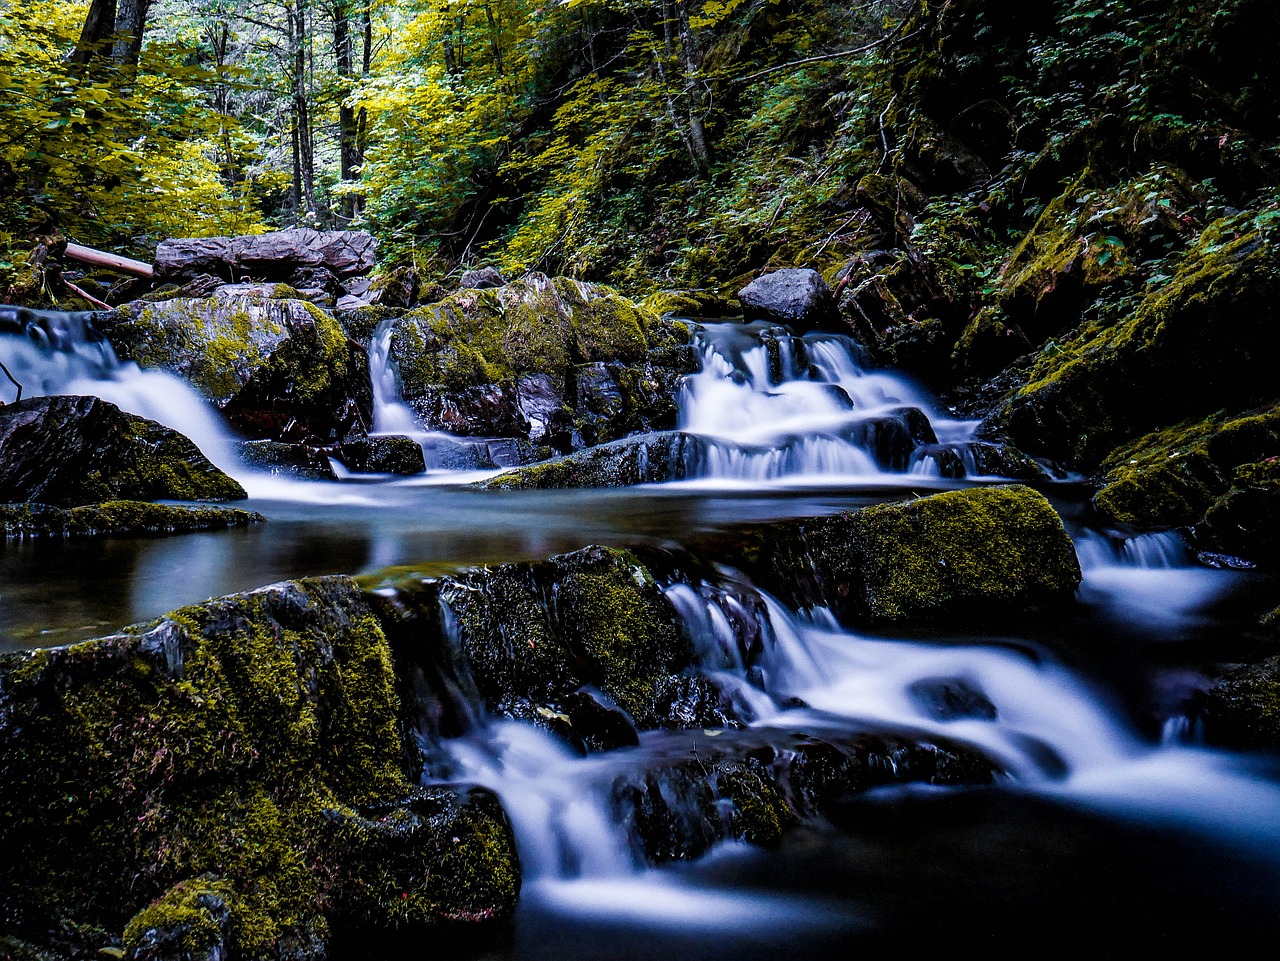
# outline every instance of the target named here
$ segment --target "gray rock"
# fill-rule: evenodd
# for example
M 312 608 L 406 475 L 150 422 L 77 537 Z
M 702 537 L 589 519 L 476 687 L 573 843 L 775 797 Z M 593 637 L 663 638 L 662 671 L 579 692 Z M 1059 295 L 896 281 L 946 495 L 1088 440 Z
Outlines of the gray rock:
M 292 444 L 269 441 L 246 441 L 237 445 L 238 453 L 247 466 L 268 472 L 273 475 L 313 480 L 338 480 L 326 454 L 316 448 L 300 444 Z
M 498 490 L 615 487 L 683 479 L 691 475 L 702 447 L 699 438 L 679 432 L 666 432 L 640 435 L 590 448 L 543 462 L 515 468 L 474 485 L 480 489 Z
M 486 289 L 499 288 L 505 286 L 507 282 L 496 268 L 489 266 L 475 270 L 468 270 L 463 273 L 460 282 L 460 287 L 466 289 Z
M 741 290 L 738 295 L 747 320 L 761 319 L 788 324 L 798 333 L 827 326 L 837 318 L 835 303 L 830 290 L 817 271 L 806 268 L 789 268 L 772 272 L 754 280 Z

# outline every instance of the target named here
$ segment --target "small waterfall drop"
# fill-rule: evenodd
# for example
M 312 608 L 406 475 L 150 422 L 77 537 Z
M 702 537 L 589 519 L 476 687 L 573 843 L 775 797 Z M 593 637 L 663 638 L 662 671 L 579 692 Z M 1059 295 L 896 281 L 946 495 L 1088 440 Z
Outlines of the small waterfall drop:
M 977 423 L 952 420 L 939 415 L 928 396 L 904 377 L 867 369 L 863 349 L 848 336 L 814 332 L 798 338 L 780 328 L 761 323 L 704 325 L 696 337 L 701 370 L 686 377 L 681 389 L 679 428 L 703 440 L 695 476 L 751 482 L 847 479 L 883 481 L 886 476 L 953 477 L 978 473 L 971 457 L 965 465 L 963 452 Z M 938 456 L 939 447 L 950 452 L 949 469 L 944 471 Z
M 110 344 L 94 331 L 83 314 L 50 314 L 53 336 L 33 325 L 27 329 L 41 332 L 44 336 L 0 334 L 0 354 L 16 379 L 23 385 L 23 396 L 84 395 L 97 396 L 133 414 L 154 420 L 187 436 L 218 467 L 240 480 L 245 471 L 232 450 L 232 437 L 211 405 L 182 379 L 162 370 L 143 370 L 134 362 L 119 362 Z
M 381 434 L 401 434 L 415 436 L 423 433 L 422 428 L 408 406 L 403 402 L 396 373 L 390 359 L 390 351 L 395 322 L 394 318 L 381 322 L 371 337 L 368 351 L 370 372 L 373 394 L 373 432 Z

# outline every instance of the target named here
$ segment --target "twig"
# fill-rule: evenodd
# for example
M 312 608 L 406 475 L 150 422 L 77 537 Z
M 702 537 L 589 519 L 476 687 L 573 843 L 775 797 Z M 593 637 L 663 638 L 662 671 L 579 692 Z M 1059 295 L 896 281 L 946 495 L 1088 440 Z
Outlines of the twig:
M 856 212 L 837 228 L 822 244 L 814 254 L 814 259 L 820 257 L 828 245 L 832 243 L 836 238 L 859 214 Z
M 106 310 L 114 310 L 112 306 L 94 297 L 74 284 L 64 278 L 59 278 L 66 287 L 75 294 L 88 302 Z
M 17 381 L 4 363 L 0 360 L 0 369 L 11 383 L 15 386 L 17 393 L 15 399 L 15 403 L 21 400 L 23 388 L 21 384 Z
M 746 83 L 774 73 L 814 63 L 841 59 L 869 51 L 894 40 L 898 31 L 896 30 L 864 46 L 840 52 L 809 57 L 768 68 L 738 78 L 729 78 L 728 83 Z M 921 32 L 922 27 L 900 38 L 903 42 Z M 904 24 L 910 21 L 904 20 Z

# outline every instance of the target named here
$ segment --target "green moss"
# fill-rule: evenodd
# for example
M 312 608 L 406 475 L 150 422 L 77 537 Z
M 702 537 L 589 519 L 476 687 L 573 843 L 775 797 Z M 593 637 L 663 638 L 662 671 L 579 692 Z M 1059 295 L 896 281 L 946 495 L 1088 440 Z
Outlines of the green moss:
M 68 509 L 35 504 L 0 505 L 0 528 L 6 537 L 20 537 L 50 535 L 111 536 L 126 534 L 166 534 L 213 530 L 259 523 L 265 520 L 259 513 L 226 508 L 193 508 L 134 501 L 112 501 Z
M 1266 408 L 1239 415 L 1217 414 L 1204 420 L 1188 421 L 1141 437 L 1113 451 L 1100 466 L 1099 489 L 1094 497 L 1095 506 L 1111 520 L 1137 528 L 1158 529 L 1189 525 L 1201 519 L 1213 504 L 1233 486 L 1267 483 L 1276 476 L 1274 464 L 1262 458 L 1280 456 L 1280 408 Z
M 119 929 L 138 907 L 187 879 L 213 875 L 230 893 L 231 928 L 237 958 L 271 957 L 285 945 L 321 945 L 329 934 L 333 904 L 362 863 L 359 850 L 335 836 L 328 813 L 405 797 L 413 791 L 404 769 L 399 705 L 388 641 L 359 589 L 347 578 L 328 578 L 288 583 L 175 611 L 158 622 L 117 636 L 38 654 L 0 657 L 0 696 L 9 748 L 0 759 L 0 773 L 22 801 L 7 808 L 0 835 L 8 855 L 0 869 L 0 902 L 40 915 L 79 917 Z M 453 827 L 445 818 L 433 820 L 423 843 L 410 852 L 417 884 L 441 884 L 430 866 Z M 163 897 L 163 910 L 189 910 L 188 894 L 180 891 Z M 158 915 L 145 913 L 129 928 L 135 935 Z M 510 909 L 514 896 L 488 906 L 495 915 Z M 344 894 L 354 911 L 375 909 Z
M 1205 415 L 1222 406 L 1242 408 L 1274 393 L 1271 339 L 1276 297 L 1280 292 L 1280 251 L 1264 213 L 1251 212 L 1217 221 L 1203 232 L 1166 285 L 1148 290 L 1135 310 L 1109 324 L 1104 317 L 1087 323 L 1040 355 L 1029 368 L 1025 382 L 983 426 L 988 433 L 1006 433 L 1025 450 L 1069 459 L 1087 467 L 1095 464 L 1120 443 L 1168 423 Z
M 227 944 L 221 911 L 234 901 L 231 885 L 227 882 L 211 879 L 200 879 L 178 884 L 133 918 L 125 929 L 123 939 L 127 951 L 136 952 L 143 948 L 149 933 L 164 932 L 170 935 L 165 946 L 187 957 L 207 957 L 213 949 L 234 950 Z

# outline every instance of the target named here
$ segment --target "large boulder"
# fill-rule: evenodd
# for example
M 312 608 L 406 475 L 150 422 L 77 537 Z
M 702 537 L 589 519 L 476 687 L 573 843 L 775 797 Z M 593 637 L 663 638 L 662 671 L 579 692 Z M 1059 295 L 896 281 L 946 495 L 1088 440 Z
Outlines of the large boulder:
M 375 264 L 376 240 L 368 233 L 357 231 L 319 231 L 301 228 L 249 236 L 202 238 L 178 238 L 162 241 L 157 248 L 155 260 L 156 275 L 161 278 L 185 277 L 203 273 L 218 275 L 233 282 L 248 278 L 269 281 L 287 281 L 302 268 L 324 268 L 340 278 L 368 272 Z
M 246 498 L 244 488 L 212 464 L 188 438 L 156 422 L 121 411 L 117 406 L 95 397 L 59 396 L 29 398 L 0 408 L 0 502 L 28 501 L 63 506 L 76 506 L 105 501 L 166 499 L 222 501 Z
M 224 299 L 178 299 L 156 304 L 138 303 L 95 317 L 95 325 L 105 334 L 122 360 L 134 360 L 143 367 L 167 369 L 188 381 L 217 406 L 239 432 L 248 438 L 326 444 L 364 433 L 371 424 L 372 398 L 367 356 L 362 346 L 348 339 L 338 321 L 314 306 L 299 300 Z
M 752 281 L 738 293 L 746 320 L 764 320 L 788 324 L 798 333 L 825 327 L 836 319 L 835 301 L 830 290 L 818 272 L 807 268 L 789 268 L 771 272 Z
M 322 958 L 329 940 L 347 930 L 384 930 L 501 918 L 514 909 L 520 875 L 511 829 L 492 794 L 464 787 L 420 789 L 409 779 L 391 649 L 364 593 L 348 578 L 333 577 L 282 584 L 181 609 L 149 625 L 80 645 L 0 656 L 0 846 L 0 916 L 33 929 L 60 920 L 123 932 L 131 957 L 177 956 L 149 953 L 188 936 L 193 954 L 232 942 L 235 958 Z
M 975 620 L 987 623 L 1007 622 L 1030 611 L 1069 602 L 1082 577 L 1073 545 L 1056 512 L 1042 495 L 1027 487 L 1015 485 L 951 491 L 904 502 L 875 505 L 851 513 L 782 524 L 747 533 L 737 544 L 719 544 L 727 563 L 740 565 L 760 583 L 795 606 L 828 605 L 846 622 L 874 624 L 929 624 Z
M 1206 693 L 1203 706 L 1207 738 L 1211 743 L 1237 750 L 1257 750 L 1280 751 L 1280 657 L 1272 657 L 1260 663 L 1238 667 L 1224 675 Z
M 731 722 L 713 685 L 694 671 L 694 651 L 648 568 L 633 553 L 617 549 L 592 547 L 533 564 L 509 564 L 436 578 L 408 579 L 389 589 L 401 621 L 393 636 L 404 659 L 416 659 L 433 678 L 427 685 L 434 706 L 419 711 L 438 718 L 475 714 L 476 702 L 492 715 L 531 721 L 549 728 L 579 746 L 589 744 L 610 716 L 627 727 L 632 722 L 641 729 L 723 725 Z M 589 691 L 599 692 L 599 698 L 582 698 Z
M 404 400 L 427 428 L 464 436 L 521 438 L 552 452 L 562 453 L 639 431 L 674 427 L 679 376 L 697 369 L 687 325 L 661 319 L 606 288 L 567 279 L 531 274 L 499 289 L 465 289 L 436 304 L 413 311 L 393 321 L 389 355 L 397 371 Z

